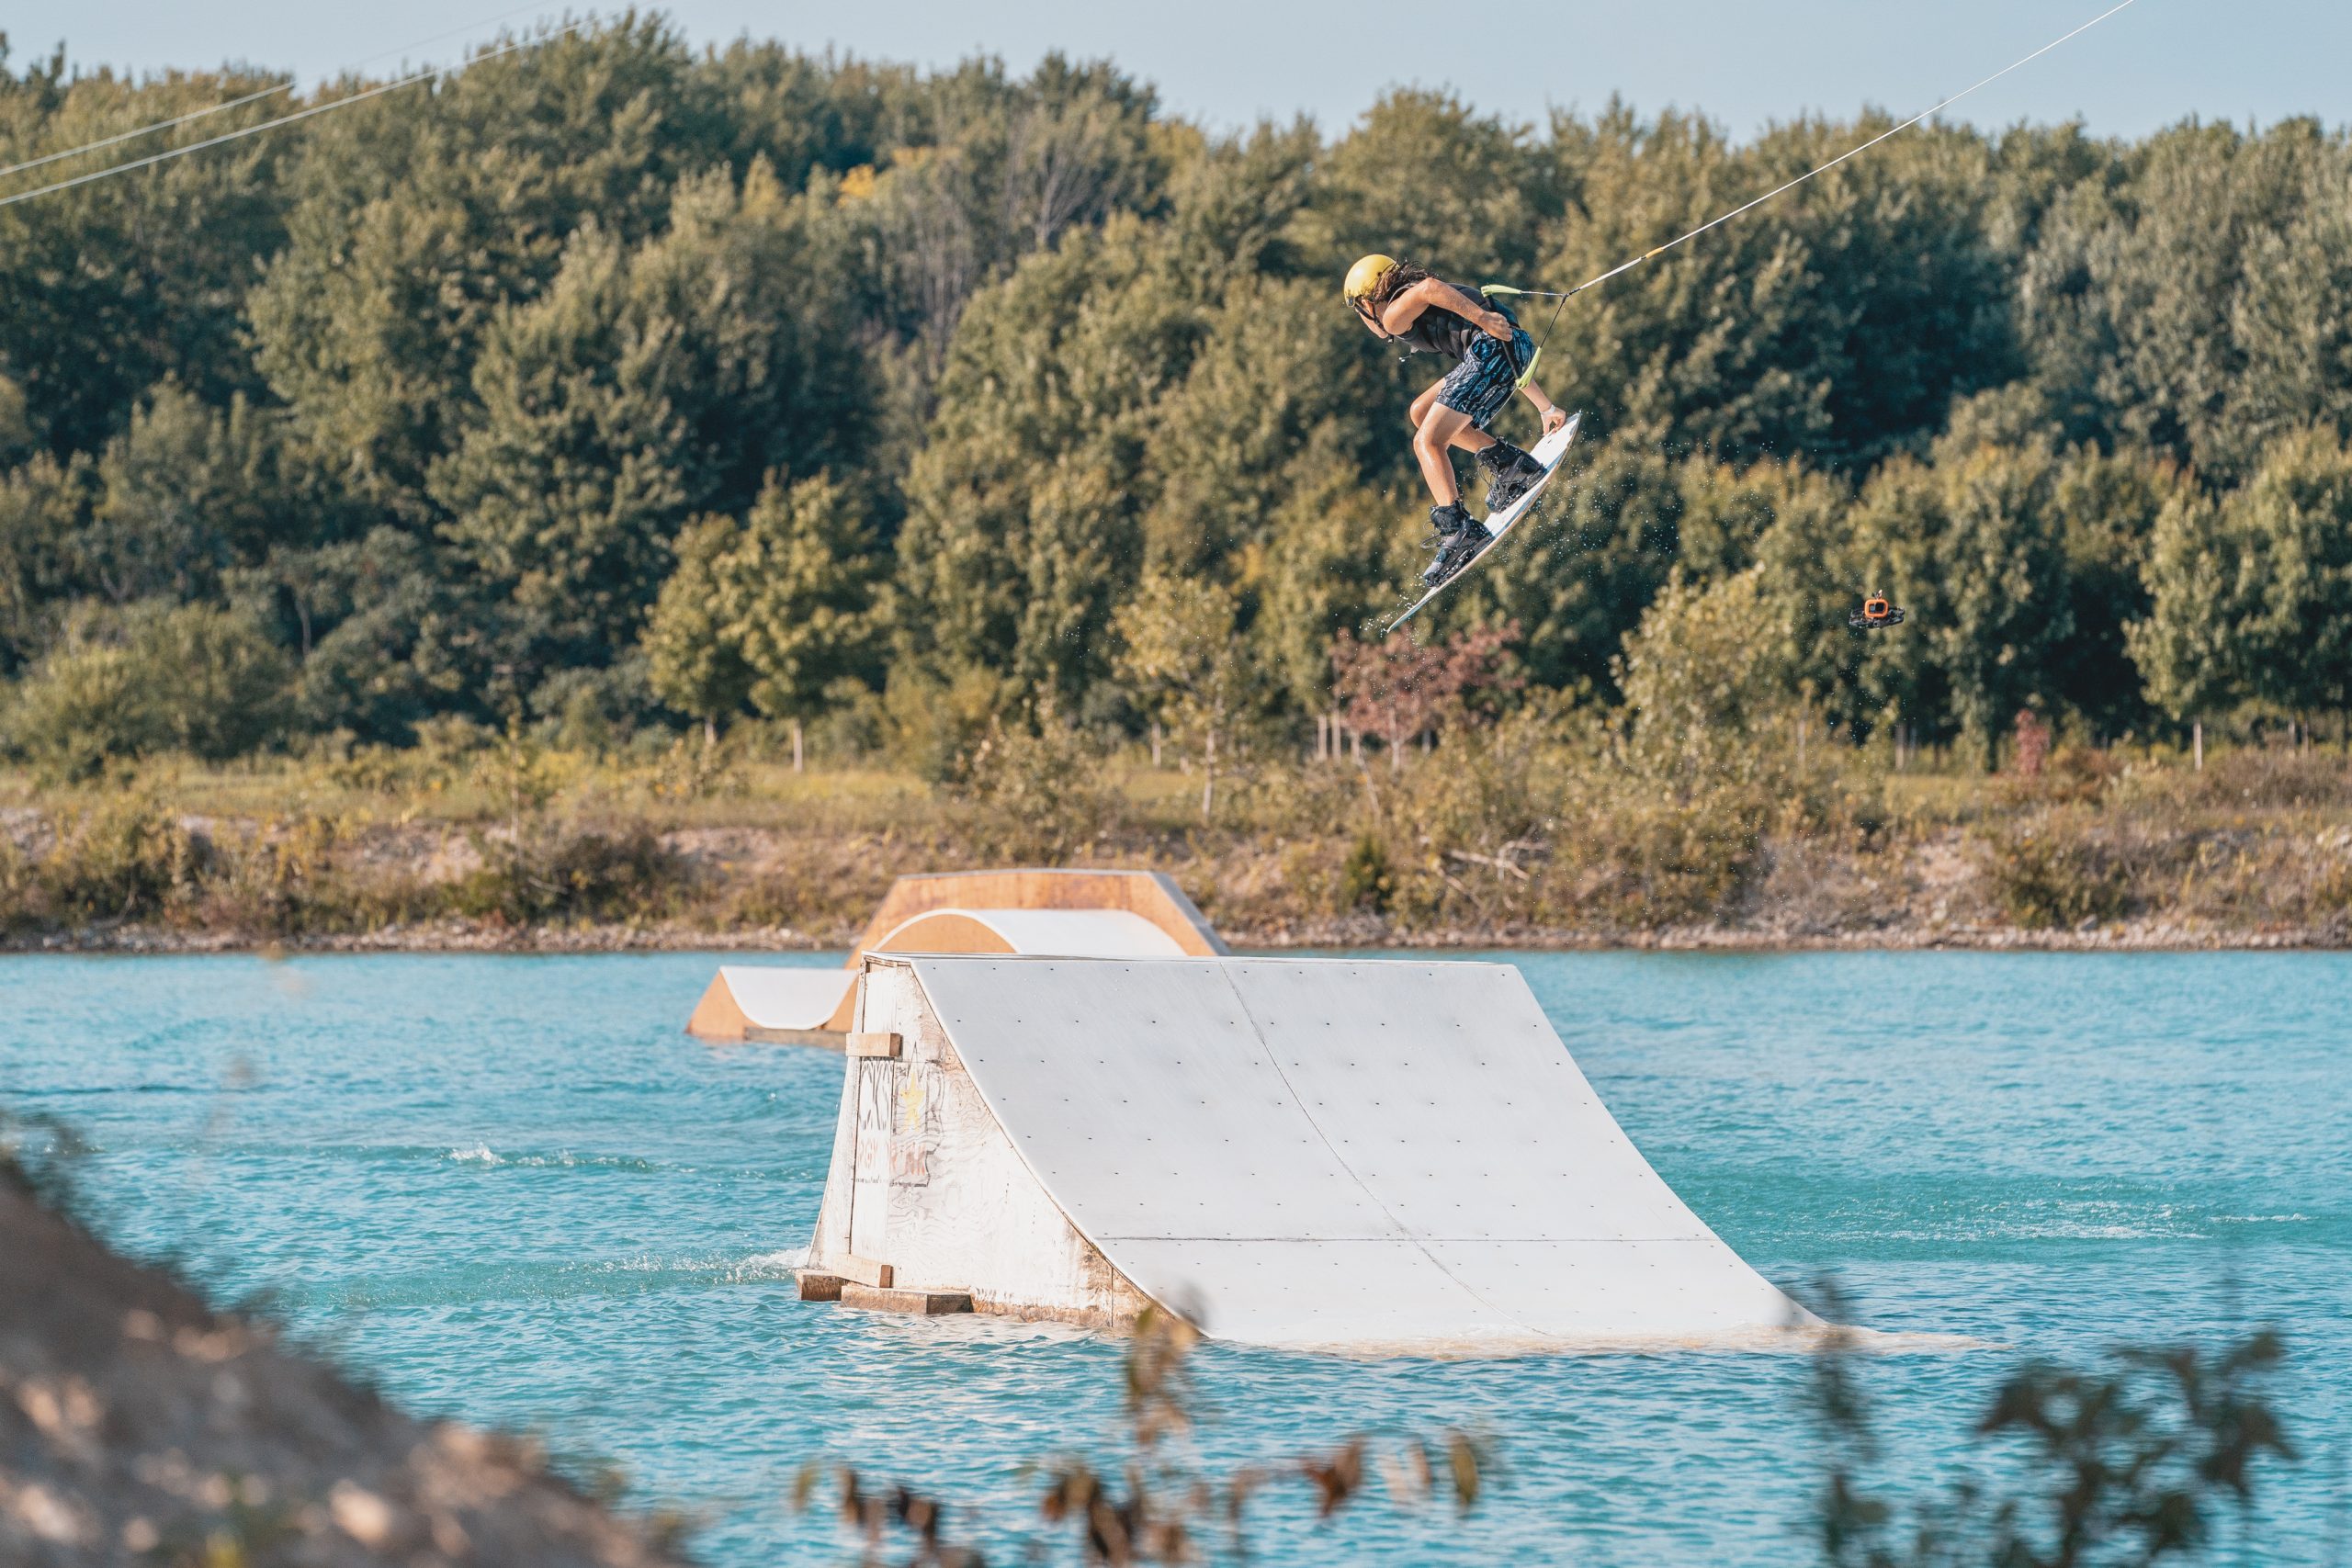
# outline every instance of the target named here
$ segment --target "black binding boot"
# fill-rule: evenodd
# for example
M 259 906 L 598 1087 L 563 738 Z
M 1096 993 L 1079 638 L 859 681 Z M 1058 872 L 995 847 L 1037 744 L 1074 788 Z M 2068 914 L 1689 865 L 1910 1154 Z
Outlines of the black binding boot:
M 1532 454 L 1498 438 L 1476 455 L 1477 465 L 1493 478 L 1484 501 L 1489 516 L 1507 509 L 1543 478 L 1545 470 Z
M 1431 509 L 1430 521 L 1436 532 L 1436 558 L 1420 576 L 1425 584 L 1433 587 L 1444 581 L 1477 553 L 1487 537 L 1485 531 L 1458 502 Z
M 1457 499 L 1455 502 L 1431 508 L 1429 514 L 1431 532 L 1419 542 L 1424 548 L 1441 547 L 1449 537 L 1466 529 L 1478 527 L 1476 522 Z

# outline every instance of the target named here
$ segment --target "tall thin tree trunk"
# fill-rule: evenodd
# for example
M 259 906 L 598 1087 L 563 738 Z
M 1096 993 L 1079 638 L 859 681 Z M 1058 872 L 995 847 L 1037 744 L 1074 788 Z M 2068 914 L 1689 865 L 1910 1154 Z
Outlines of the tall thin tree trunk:
M 804 734 L 802 723 L 797 718 L 790 722 L 790 728 L 793 771 L 797 775 L 804 771 Z
M 707 716 L 703 727 L 705 747 L 707 750 L 716 748 L 718 733 L 715 716 Z
M 2201 718 L 2192 722 L 2193 770 L 2201 772 L 2204 757 L 2204 747 Z
M 1163 732 L 1160 723 L 1156 719 L 1151 722 L 1148 731 L 1148 741 L 1151 765 L 1156 770 L 1162 766 Z
M 1362 730 L 1350 730 L 1349 739 L 1353 761 L 1361 766 L 1363 761 L 1362 746 L 1363 735 Z
M 1204 785 L 1201 807 L 1203 821 L 1207 824 L 1212 818 L 1217 751 L 1217 730 L 1212 727 L 1206 733 L 1204 752 Z

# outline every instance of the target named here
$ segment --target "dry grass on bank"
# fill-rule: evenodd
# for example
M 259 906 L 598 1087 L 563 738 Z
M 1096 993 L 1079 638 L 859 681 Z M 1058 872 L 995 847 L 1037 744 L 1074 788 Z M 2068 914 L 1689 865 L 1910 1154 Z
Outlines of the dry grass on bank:
M 2352 932 L 2352 762 L 2332 750 L 2247 749 L 2213 755 L 2201 772 L 2165 755 L 2061 750 L 2035 778 L 1985 777 L 1939 767 L 1897 773 L 1884 750 L 1717 745 L 1647 753 L 1620 732 L 1574 716 L 1519 716 L 1402 761 L 1248 763 L 1222 782 L 1216 819 L 1200 819 L 1196 778 L 1093 753 L 1069 733 L 1006 741 L 953 788 L 874 769 L 808 772 L 685 746 L 650 761 L 619 761 L 508 743 L 212 770 L 163 760 L 98 786 L 66 791 L 0 773 L 0 934 L 13 944 L 833 945 L 846 942 L 897 874 L 1016 863 L 1142 866 L 1170 871 L 1237 940 L 1255 943 L 1498 942 L 2341 944 Z

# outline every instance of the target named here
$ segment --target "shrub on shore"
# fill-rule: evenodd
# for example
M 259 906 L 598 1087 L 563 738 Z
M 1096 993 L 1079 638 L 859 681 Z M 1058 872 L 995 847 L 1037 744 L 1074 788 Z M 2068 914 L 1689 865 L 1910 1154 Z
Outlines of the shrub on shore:
M 294 664 L 251 618 L 228 609 L 149 603 L 120 611 L 80 615 L 62 639 L 6 694 L 0 714 L 0 748 L 15 752 L 51 776 L 76 781 L 96 777 L 111 760 L 177 751 L 212 761 L 245 755 L 278 739 L 290 716 Z
M 2052 813 L 1995 829 L 1985 835 L 1987 869 L 1996 898 L 2012 921 L 2024 931 L 2063 930 L 2116 919 L 2130 912 L 2133 880 L 2112 840 L 2085 831 L 2065 815 Z
M 52 842 L 22 881 L 20 924 L 28 914 L 35 923 L 71 927 L 98 922 L 164 921 L 186 913 L 211 866 L 210 843 L 168 811 L 153 793 L 135 788 L 107 795 L 52 818 Z
M 624 823 L 609 830 L 536 821 L 515 834 L 480 838 L 481 868 L 449 886 L 440 901 L 449 914 L 521 927 L 594 921 L 640 922 L 674 913 L 687 881 L 684 863 L 649 822 Z

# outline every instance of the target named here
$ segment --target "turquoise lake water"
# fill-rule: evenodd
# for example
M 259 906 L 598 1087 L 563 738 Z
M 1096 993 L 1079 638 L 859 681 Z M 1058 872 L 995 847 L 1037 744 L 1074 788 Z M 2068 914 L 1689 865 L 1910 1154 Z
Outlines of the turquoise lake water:
M 177 1259 L 222 1299 L 261 1296 L 299 1333 L 414 1409 L 537 1432 L 576 1466 L 617 1465 L 634 1504 L 682 1506 L 702 1522 L 694 1551 L 713 1568 L 844 1560 L 844 1541 L 786 1497 L 802 1461 L 822 1456 L 921 1480 L 967 1506 L 956 1524 L 1003 1559 L 1035 1526 L 1023 1461 L 1101 1443 L 1119 1423 L 1119 1348 L 1085 1333 L 982 1319 L 901 1320 L 797 1303 L 788 1268 L 813 1227 L 842 1072 L 838 1057 L 791 1047 L 704 1048 L 678 1032 L 716 959 L 661 957 L 0 958 L 0 1107 L 61 1118 L 91 1143 L 76 1171 L 90 1219 L 119 1247 Z M 1965 1435 L 2003 1372 L 2029 1353 L 2090 1360 L 2112 1345 L 2282 1328 L 2292 1358 L 2278 1389 L 2305 1461 L 2271 1473 L 2249 1548 L 2225 1531 L 2223 1561 L 2322 1564 L 2352 1562 L 2352 957 L 2315 955 L 1515 955 L 1569 1047 L 1663 1177 L 1747 1259 L 1786 1287 L 1833 1275 L 1867 1325 L 1973 1336 L 2002 1348 L 1872 1357 L 1861 1371 L 1888 1437 L 1887 1469 L 1921 1485 L 1996 1459 Z M 1490 1501 L 1461 1524 L 1373 1507 L 1323 1529 L 1294 1497 L 1258 1506 L 1266 1559 L 1348 1562 L 1804 1563 L 1820 1559 L 1806 1521 L 1821 1474 L 1802 1357 L 1696 1355 L 1364 1362 L 1210 1347 L 1199 1358 L 1213 1460 L 1298 1450 L 1363 1428 L 1478 1425 L 1497 1437 L 1509 1472 Z

